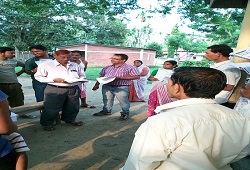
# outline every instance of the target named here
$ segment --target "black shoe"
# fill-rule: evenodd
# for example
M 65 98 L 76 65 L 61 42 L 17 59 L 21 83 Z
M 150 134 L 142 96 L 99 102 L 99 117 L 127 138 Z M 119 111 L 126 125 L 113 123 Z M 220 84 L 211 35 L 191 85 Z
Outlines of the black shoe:
M 120 115 L 119 120 L 127 120 L 129 118 L 129 114 L 121 114 L 121 117 Z
M 100 116 L 111 115 L 111 112 L 105 111 L 99 111 L 101 112 L 94 113 L 93 116 Z

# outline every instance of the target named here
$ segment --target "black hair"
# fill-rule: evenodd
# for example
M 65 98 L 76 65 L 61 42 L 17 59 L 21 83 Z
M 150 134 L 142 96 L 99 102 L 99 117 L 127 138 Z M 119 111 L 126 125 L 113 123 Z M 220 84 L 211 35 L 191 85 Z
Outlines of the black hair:
M 35 45 L 30 47 L 29 46 L 29 51 L 31 51 L 33 49 L 38 49 L 43 51 L 47 51 L 48 50 L 45 46 L 41 45 Z
M 84 57 L 85 55 L 85 51 L 75 50 L 70 52 L 75 53 L 77 53 Z
M 126 61 L 128 60 L 128 56 L 125 54 L 113 54 L 116 56 L 120 56 L 121 58 L 122 59 Z
M 134 62 L 140 62 L 142 64 L 144 63 L 140 60 L 134 60 Z
M 177 63 L 177 61 L 173 60 L 168 60 L 163 63 L 169 62 L 172 66 L 173 64 L 174 68 L 178 66 Z
M 228 45 L 222 44 L 218 44 L 220 45 L 213 45 L 206 48 L 209 49 L 214 53 L 217 53 L 218 52 L 222 54 L 223 56 L 228 57 L 229 57 L 231 52 L 233 52 L 233 48 L 232 50 Z
M 5 53 L 7 51 L 15 51 L 15 49 L 11 47 L 0 47 L 0 53 Z
M 217 94 L 226 87 L 226 80 L 227 82 L 226 75 L 221 71 L 216 69 L 203 67 L 179 67 L 181 68 L 176 68 L 174 73 L 173 74 L 170 79 L 172 80 L 173 84 L 177 84 L 181 85 L 184 89 L 184 93 L 189 97 L 196 98 L 215 98 L 216 93 Z

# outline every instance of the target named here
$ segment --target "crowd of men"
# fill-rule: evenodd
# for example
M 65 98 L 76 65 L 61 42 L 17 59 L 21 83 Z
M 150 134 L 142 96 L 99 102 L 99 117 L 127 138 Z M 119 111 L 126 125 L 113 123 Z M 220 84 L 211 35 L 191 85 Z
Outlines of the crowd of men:
M 245 168 L 249 166 L 249 161 L 250 125 L 250 115 L 246 108 L 241 112 L 234 111 L 235 103 L 230 103 L 229 99 L 242 76 L 240 70 L 232 65 L 228 55 L 233 51 L 228 45 L 214 45 L 207 48 L 205 56 L 207 59 L 215 62 L 210 68 L 194 67 L 181 67 L 174 70 L 167 83 L 167 91 L 169 96 L 177 100 L 160 106 L 155 109 L 156 115 L 148 118 L 140 127 L 137 131 L 127 160 L 125 164 L 121 169 L 127 170 L 175 169 L 230 169 L 230 165 L 233 169 Z M 72 52 L 67 50 L 59 50 L 55 52 L 53 56 L 49 56 L 47 48 L 38 44 L 29 48 L 34 57 L 27 60 L 25 64 L 17 61 L 14 58 L 15 53 L 13 48 L 5 47 L 0 47 L 0 90 L 7 94 L 8 98 L 4 96 L 2 101 L 8 99 L 10 107 L 16 107 L 24 104 L 24 98 L 21 86 L 16 77 L 24 72 L 32 76 L 32 84 L 37 102 L 44 101 L 44 108 L 41 112 L 40 123 L 45 131 L 50 131 L 55 130 L 55 125 L 56 119 L 60 119 L 66 123 L 76 126 L 82 126 L 84 122 L 76 120 L 80 106 L 91 108 L 86 102 L 86 93 L 83 85 L 86 80 L 85 70 L 86 66 L 83 61 L 70 61 L 72 58 Z M 127 120 L 130 115 L 129 88 L 132 81 L 140 78 L 139 70 L 135 67 L 126 63 L 129 57 L 125 54 L 114 54 L 111 58 L 111 64 L 103 68 L 100 73 L 100 77 L 114 77 L 112 81 L 102 85 L 103 109 L 92 115 L 97 116 L 106 116 L 111 115 L 115 97 L 118 99 L 122 110 L 120 115 L 119 120 Z M 3 163 L 1 159 L 9 155 L 11 149 L 8 147 L 8 152 L 0 155 L 0 170 Z M 100 87 L 100 83 L 97 81 L 91 90 L 96 90 Z M 22 66 L 21 72 L 15 73 L 15 66 Z M 242 90 L 243 96 L 248 97 L 246 91 Z M 12 126 L 10 132 L 14 132 L 17 129 Z M 4 139 L 0 137 L 0 142 L 7 143 Z M 2 114 L 7 114 L 0 112 L 0 119 Z M 4 150 L 3 146 L 0 151 Z

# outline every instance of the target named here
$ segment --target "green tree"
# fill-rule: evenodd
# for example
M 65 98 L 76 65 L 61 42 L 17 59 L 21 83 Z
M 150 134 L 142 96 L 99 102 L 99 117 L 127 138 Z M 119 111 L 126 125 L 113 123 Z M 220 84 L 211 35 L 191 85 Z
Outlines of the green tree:
M 108 20 L 103 17 L 102 18 L 98 17 L 100 18 L 95 20 L 96 22 L 92 25 L 96 25 L 89 34 L 93 41 L 97 43 L 112 45 L 121 45 L 125 42 L 128 31 L 127 27 L 120 19 L 116 19 Z
M 168 53 L 168 58 L 173 58 L 174 56 L 174 55 L 178 49 L 179 48 L 180 48 L 183 43 L 182 41 L 186 38 L 186 35 L 185 34 L 180 32 L 178 28 L 178 25 L 175 25 L 171 32 L 171 34 L 167 35 L 165 38 L 165 43 L 167 47 Z
M 205 33 L 204 36 L 214 43 L 225 43 L 233 47 L 236 46 L 240 30 L 242 20 L 244 16 L 245 10 L 239 9 L 216 9 L 210 8 L 208 3 L 204 0 L 179 0 L 179 3 L 176 3 L 176 7 L 177 7 L 182 19 L 188 19 L 192 22 L 189 25 L 189 27 L 200 32 Z M 158 1 L 162 3 L 159 8 L 158 12 L 162 12 L 164 7 L 165 7 L 167 11 L 170 7 L 165 6 L 165 2 Z M 169 3 L 177 1 L 174 0 L 170 0 Z
M 163 55 L 163 46 L 160 44 L 156 42 L 151 42 L 153 43 L 150 43 L 145 47 L 151 49 L 156 50 L 156 58 L 164 56 Z
M 98 26 L 90 25 L 92 16 L 101 15 L 110 18 L 114 18 L 115 15 L 126 12 L 125 10 L 137 8 L 136 4 L 138 0 L 130 0 L 125 2 L 121 2 L 117 0 L 95 0 L 91 1 L 87 0 L 5 0 L 0 2 L 0 8 L 1 12 L 0 17 L 0 37 L 4 44 L 10 46 L 14 46 L 20 50 L 26 50 L 28 46 L 39 43 L 41 43 L 51 48 L 57 45 L 79 43 L 87 39 L 91 39 L 89 33 Z

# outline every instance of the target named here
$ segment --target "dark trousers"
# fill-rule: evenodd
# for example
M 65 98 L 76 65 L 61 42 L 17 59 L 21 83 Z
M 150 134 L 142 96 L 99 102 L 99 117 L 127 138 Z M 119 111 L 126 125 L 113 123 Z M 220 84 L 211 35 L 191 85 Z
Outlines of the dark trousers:
M 2 91 L 9 96 L 7 100 L 8 100 L 8 102 L 11 107 L 15 107 L 24 105 L 24 97 L 22 89 L 22 85 L 19 83 L 0 83 L 0 90 Z
M 41 115 L 40 122 L 41 126 L 49 126 L 53 125 L 55 119 L 59 112 L 62 112 L 61 119 L 63 121 L 68 122 L 75 121 L 75 119 L 79 111 L 80 104 L 79 101 L 80 94 L 80 90 L 79 86 L 66 87 L 57 87 L 49 85 L 46 86 L 44 93 L 44 109 Z
M 237 103 L 231 103 L 228 102 L 220 104 L 229 108 L 233 109 L 236 104 Z
M 243 158 L 240 160 L 231 164 L 230 165 L 233 170 L 250 170 L 250 156 L 246 156 L 248 157 Z
M 4 156 L 5 157 L 0 158 L 0 170 L 15 170 L 17 158 L 17 155 L 15 151 L 14 152 L 14 148 L 11 152 Z
M 36 101 L 39 102 L 43 101 L 44 99 L 44 91 L 47 85 L 48 84 L 35 84 L 33 83 L 32 85 L 35 92 Z

